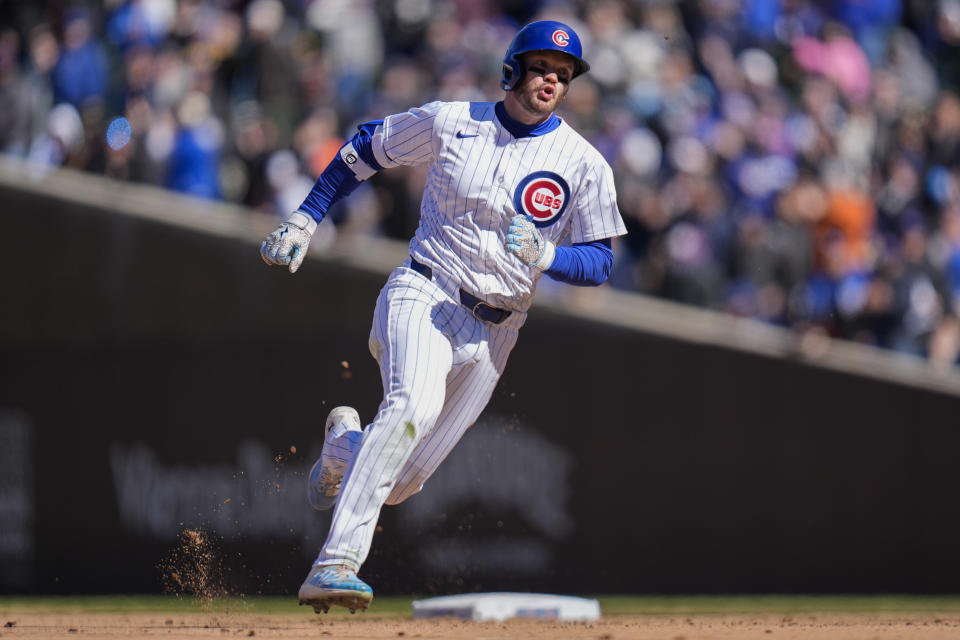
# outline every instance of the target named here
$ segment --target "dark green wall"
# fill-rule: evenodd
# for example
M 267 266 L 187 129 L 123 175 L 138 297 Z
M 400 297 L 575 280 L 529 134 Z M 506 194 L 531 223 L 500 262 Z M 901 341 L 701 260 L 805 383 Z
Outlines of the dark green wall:
M 440 593 L 477 590 L 541 590 L 565 593 L 666 592 L 957 592 L 960 582 L 960 399 L 780 360 L 586 323 L 552 311 L 534 309 L 486 415 L 425 490 L 405 505 L 385 508 L 365 575 L 379 592 Z M 33 539 L 24 552 L 0 548 L 0 592 L 69 593 L 160 590 L 161 565 L 183 527 L 204 525 L 215 535 L 227 586 L 246 593 L 292 593 L 303 578 L 330 516 L 310 513 L 302 496 L 302 476 L 313 460 L 326 410 L 337 404 L 353 404 L 369 422 L 380 400 L 379 374 L 365 347 L 376 293 L 386 276 L 312 260 L 295 276 L 262 264 L 254 246 L 5 189 L 0 191 L 0 411 L 15 412 L 27 469 L 0 476 L 5 494 L 29 496 L 30 508 L 11 526 Z M 244 478 L 245 468 L 260 469 L 256 482 Z

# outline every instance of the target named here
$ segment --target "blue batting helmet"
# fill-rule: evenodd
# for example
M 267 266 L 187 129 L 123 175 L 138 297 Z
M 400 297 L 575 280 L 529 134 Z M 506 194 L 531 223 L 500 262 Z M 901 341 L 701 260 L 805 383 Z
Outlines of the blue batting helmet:
M 582 57 L 582 46 L 579 38 L 572 28 L 558 21 L 546 20 L 529 23 L 521 29 L 508 47 L 503 63 L 501 86 L 506 91 L 512 90 L 525 74 L 519 58 L 521 54 L 532 51 L 549 50 L 565 53 L 575 59 L 573 78 L 588 71 L 590 66 Z

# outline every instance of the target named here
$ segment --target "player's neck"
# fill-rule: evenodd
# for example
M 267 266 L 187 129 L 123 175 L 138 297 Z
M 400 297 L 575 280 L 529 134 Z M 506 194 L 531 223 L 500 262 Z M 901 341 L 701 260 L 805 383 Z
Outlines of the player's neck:
M 515 138 L 520 138 L 533 137 L 545 135 L 557 129 L 560 125 L 561 121 L 555 114 L 551 113 L 544 121 L 531 125 L 525 124 L 512 118 L 507 112 L 504 102 L 502 101 L 495 104 L 495 109 L 496 117 L 500 124 Z
M 507 92 L 504 98 L 503 102 L 507 115 L 518 123 L 529 126 L 534 126 L 543 123 L 551 117 L 552 111 L 545 114 L 531 111 L 523 107 L 513 94 Z

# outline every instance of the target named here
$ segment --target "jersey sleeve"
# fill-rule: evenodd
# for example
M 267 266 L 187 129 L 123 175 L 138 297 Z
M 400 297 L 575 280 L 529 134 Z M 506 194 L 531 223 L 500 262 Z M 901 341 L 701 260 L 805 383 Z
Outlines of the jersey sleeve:
M 382 124 L 378 125 L 372 137 L 373 156 L 377 163 L 384 168 L 388 168 L 403 165 L 417 165 L 432 161 L 435 155 L 434 126 L 438 114 L 445 103 L 433 102 L 399 114 L 395 114 L 384 118 Z
M 607 162 L 598 155 L 588 170 L 576 197 L 576 214 L 571 223 L 570 241 L 574 244 L 586 243 L 627 234 L 626 228 L 617 205 L 617 199 L 613 173 Z

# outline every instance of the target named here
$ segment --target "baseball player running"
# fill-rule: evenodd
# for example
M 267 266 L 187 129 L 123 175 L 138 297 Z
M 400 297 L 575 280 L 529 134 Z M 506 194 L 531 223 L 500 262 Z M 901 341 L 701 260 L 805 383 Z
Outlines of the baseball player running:
M 434 102 L 363 125 L 325 170 L 300 208 L 265 239 L 260 251 L 265 262 L 298 271 L 312 235 L 331 204 L 378 171 L 401 165 L 429 165 L 419 226 L 409 246 L 409 259 L 391 273 L 377 300 L 368 347 L 380 366 L 384 395 L 373 421 L 363 430 L 356 410 L 337 406 L 327 418 L 323 452 L 309 476 L 309 498 L 314 509 L 334 508 L 329 533 L 299 593 L 299 601 L 325 613 L 331 605 L 364 610 L 373 599 L 372 589 L 356 575 L 366 559 L 382 505 L 397 504 L 417 493 L 484 409 L 505 366 L 542 275 L 577 285 L 599 285 L 607 279 L 613 260 L 611 239 L 626 232 L 617 207 L 612 170 L 598 152 L 555 113 L 575 77 L 589 70 L 577 33 L 561 22 L 538 21 L 521 28 L 505 54 L 501 84 L 506 96 L 497 103 Z

